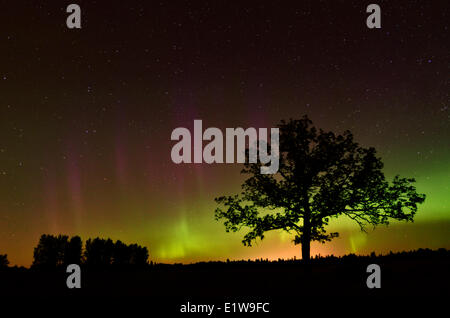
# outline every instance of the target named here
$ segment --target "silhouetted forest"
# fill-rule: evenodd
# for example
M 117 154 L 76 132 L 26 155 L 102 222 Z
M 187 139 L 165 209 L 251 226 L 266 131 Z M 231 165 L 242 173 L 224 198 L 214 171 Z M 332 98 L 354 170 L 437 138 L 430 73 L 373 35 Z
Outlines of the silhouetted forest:
M 147 269 L 162 268 L 204 268 L 214 268 L 240 266 L 254 266 L 305 265 L 304 261 L 296 258 L 271 260 L 267 259 L 243 260 L 235 260 L 200 262 L 188 264 L 177 263 L 173 264 L 155 263 L 149 260 L 149 254 L 148 249 L 137 244 L 125 244 L 119 240 L 115 242 L 111 239 L 96 238 L 87 240 L 84 246 L 82 240 L 78 235 L 70 238 L 66 235 L 56 235 L 43 234 L 34 250 L 31 270 L 46 269 L 63 269 L 70 264 L 75 264 L 96 269 L 107 268 L 111 269 L 125 267 L 129 269 L 135 267 Z M 336 264 L 346 264 L 382 261 L 435 259 L 450 260 L 450 250 L 443 248 L 435 250 L 421 248 L 413 251 L 393 252 L 384 255 L 373 252 L 369 255 L 362 255 L 350 254 L 342 256 L 326 255 L 327 256 L 317 255 L 311 259 L 311 265 Z M 6 254 L 0 254 L 0 269 L 8 269 L 9 262 Z
M 137 244 L 126 244 L 118 240 L 114 242 L 111 238 L 104 239 L 100 238 L 88 239 L 83 247 L 82 239 L 77 235 L 70 238 L 66 235 L 56 235 L 43 234 L 34 250 L 32 264 L 29 270 L 52 269 L 63 269 L 70 264 L 77 264 L 83 267 L 89 267 L 99 270 L 106 268 L 111 269 L 119 269 L 123 267 L 127 270 L 135 268 L 145 269 L 166 268 L 215 268 L 239 266 L 274 266 L 307 265 L 305 261 L 297 258 L 271 260 L 262 258 L 258 259 L 217 261 L 201 262 L 186 264 L 179 263 L 169 264 L 150 262 L 148 249 Z M 400 260 L 404 261 L 431 260 L 450 260 L 450 250 L 443 248 L 435 250 L 421 248 L 413 251 L 391 252 L 383 255 L 373 252 L 369 255 L 357 255 L 352 253 L 343 256 L 325 255 L 327 256 L 317 255 L 310 260 L 310 265 L 337 264 L 350 264 L 383 261 L 393 261 Z M 8 267 L 9 262 L 6 254 L 0 254 L 0 269 L 4 270 L 11 269 L 27 270 L 23 267 Z
M 57 268 L 71 264 L 85 265 L 92 267 L 127 266 L 143 266 L 147 265 L 149 256 L 147 248 L 136 244 L 132 244 L 128 245 L 118 240 L 114 243 L 110 238 L 106 239 L 96 238 L 87 240 L 84 247 L 80 236 L 75 236 L 70 238 L 66 235 L 59 235 L 57 236 L 44 234 L 40 238 L 39 242 L 34 251 L 32 268 L 47 269 Z

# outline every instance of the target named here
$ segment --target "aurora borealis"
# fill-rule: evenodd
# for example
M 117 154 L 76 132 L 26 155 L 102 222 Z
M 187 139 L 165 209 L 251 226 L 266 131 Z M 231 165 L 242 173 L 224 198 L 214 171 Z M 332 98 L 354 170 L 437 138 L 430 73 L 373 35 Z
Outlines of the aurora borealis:
M 147 246 L 152 261 L 173 263 L 231 259 L 300 257 L 300 246 L 294 246 L 287 234 L 274 232 L 250 249 L 241 245 L 244 232 L 226 233 L 222 224 L 214 220 L 215 196 L 237 193 L 243 180 L 238 164 L 201 164 L 175 165 L 171 159 L 171 131 L 177 127 L 192 128 L 194 119 L 201 119 L 206 127 L 274 127 L 280 120 L 308 115 L 317 127 L 340 133 L 349 128 L 363 146 L 374 146 L 385 163 L 385 173 L 389 180 L 396 174 L 417 179 L 417 191 L 428 195 L 413 223 L 395 223 L 364 234 L 349 220 L 342 218 L 333 222 L 328 229 L 340 232 L 340 237 L 324 245 L 313 243 L 311 254 L 382 253 L 420 248 L 450 248 L 450 66 L 449 1 L 422 1 L 378 2 L 382 9 L 382 29 L 370 30 L 365 25 L 365 5 L 359 1 L 333 2 L 310 1 L 285 4 L 265 1 L 194 3 L 187 1 L 154 2 L 146 1 L 77 1 L 82 11 L 82 30 L 68 30 L 65 25 L 67 2 L 38 4 L 38 2 L 11 3 L 1 10 L 0 53 L 0 254 L 6 253 L 12 265 L 30 266 L 34 247 L 42 233 L 80 235 L 83 240 L 101 236 Z

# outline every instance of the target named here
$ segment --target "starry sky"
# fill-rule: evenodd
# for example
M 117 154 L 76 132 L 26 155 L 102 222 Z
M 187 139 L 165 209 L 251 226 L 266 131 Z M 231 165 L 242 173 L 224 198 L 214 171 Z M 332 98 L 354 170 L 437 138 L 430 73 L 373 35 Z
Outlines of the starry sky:
M 34 1 L 9 2 L 0 13 L 0 254 L 7 253 L 12 265 L 30 266 L 34 247 L 42 233 L 79 235 L 84 239 L 98 236 L 148 246 L 152 261 L 172 263 L 231 259 L 300 257 L 300 247 L 291 243 L 292 237 L 282 232 L 270 232 L 265 239 L 250 248 L 241 246 L 244 233 L 225 233 L 224 226 L 214 220 L 215 197 L 237 193 L 243 180 L 238 164 L 205 164 L 175 165 L 170 158 L 172 130 L 178 127 L 193 129 L 193 119 L 203 119 L 203 127 L 273 127 L 282 119 L 299 118 L 307 114 L 316 126 L 339 133 L 349 128 L 363 147 L 374 146 L 385 163 L 384 172 L 389 179 L 396 174 L 416 178 L 418 191 L 427 195 L 426 202 L 420 206 L 414 223 L 395 223 L 364 234 L 349 220 L 338 218 L 327 229 L 339 231 L 342 236 L 325 245 L 312 243 L 312 254 L 381 253 L 419 248 L 450 248 L 450 36 L 449 32 L 450 6 L 448 1 L 377 1 L 382 11 L 382 29 L 366 28 L 366 3 L 362 1 L 125 1 L 77 1 L 40 2 Z M 74 2 L 81 6 L 82 28 L 78 30 L 66 28 L 66 6 Z

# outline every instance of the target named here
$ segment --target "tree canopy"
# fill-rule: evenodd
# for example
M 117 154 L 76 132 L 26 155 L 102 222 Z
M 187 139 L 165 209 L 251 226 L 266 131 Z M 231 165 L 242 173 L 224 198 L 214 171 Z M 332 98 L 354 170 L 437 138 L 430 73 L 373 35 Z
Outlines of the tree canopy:
M 81 263 L 82 243 L 80 236 L 75 236 L 70 239 L 67 235 L 58 235 L 58 236 L 43 234 L 40 238 L 38 245 L 35 247 L 33 257 L 34 257 L 33 264 L 34 267 L 40 267 L 51 268 L 63 265 L 67 265 L 73 263 L 77 264 Z

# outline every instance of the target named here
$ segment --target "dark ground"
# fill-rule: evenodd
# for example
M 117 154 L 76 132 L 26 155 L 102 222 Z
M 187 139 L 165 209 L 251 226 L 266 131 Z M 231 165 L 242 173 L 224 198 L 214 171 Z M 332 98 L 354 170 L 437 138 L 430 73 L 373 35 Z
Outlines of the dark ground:
M 283 316 L 288 313 L 298 313 L 303 316 L 334 314 L 338 313 L 353 316 L 362 316 L 375 313 L 396 313 L 403 316 L 421 309 L 447 312 L 450 290 L 450 251 L 442 250 L 436 251 L 424 250 L 378 257 L 359 257 L 351 255 L 341 258 L 325 258 L 313 260 L 309 268 L 299 261 L 259 262 L 201 263 L 190 265 L 153 265 L 143 269 L 112 268 L 104 269 L 82 268 L 82 289 L 70 290 L 65 286 L 67 274 L 62 271 L 40 271 L 21 268 L 10 268 L 0 272 L 0 298 L 6 302 L 18 300 L 24 305 L 28 301 L 47 306 L 74 304 L 78 306 L 91 305 L 108 310 L 145 308 L 146 316 L 154 316 L 155 312 L 179 313 L 180 306 L 188 302 L 198 304 L 214 304 L 218 307 L 225 302 L 270 302 L 270 310 L 273 316 Z M 373 263 L 381 266 L 381 289 L 368 289 L 366 285 L 366 267 Z M 304 308 L 311 309 L 315 314 L 304 312 Z M 212 316 L 220 314 L 227 316 L 234 315 L 215 312 Z M 204 313 L 196 315 L 208 316 Z

